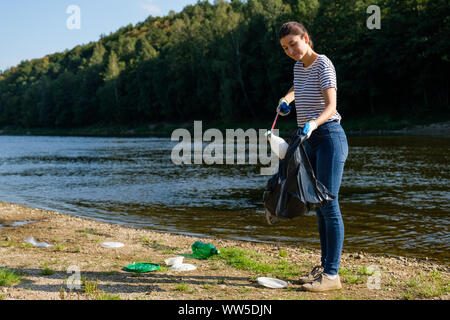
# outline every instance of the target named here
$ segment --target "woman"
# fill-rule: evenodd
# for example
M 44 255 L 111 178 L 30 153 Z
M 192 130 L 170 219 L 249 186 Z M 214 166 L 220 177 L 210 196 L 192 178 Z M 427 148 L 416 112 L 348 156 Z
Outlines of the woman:
M 310 274 L 299 279 L 304 290 L 315 292 L 340 289 L 342 288 L 338 274 L 344 237 L 344 227 L 338 201 L 338 194 L 342 178 L 344 164 L 348 154 L 348 147 L 345 133 L 340 124 L 341 116 L 337 111 L 336 104 L 336 76 L 333 64 L 325 55 L 320 55 L 315 52 L 309 35 L 305 27 L 297 22 L 287 22 L 281 28 L 279 32 L 280 43 L 287 55 L 296 61 L 294 68 L 294 85 L 280 101 L 277 111 L 282 115 L 287 115 L 290 111 L 290 103 L 295 100 L 298 127 L 307 138 L 305 142 L 305 148 L 318 180 L 325 185 L 336 198 L 327 205 L 316 209 L 321 248 L 321 265 L 314 267 Z

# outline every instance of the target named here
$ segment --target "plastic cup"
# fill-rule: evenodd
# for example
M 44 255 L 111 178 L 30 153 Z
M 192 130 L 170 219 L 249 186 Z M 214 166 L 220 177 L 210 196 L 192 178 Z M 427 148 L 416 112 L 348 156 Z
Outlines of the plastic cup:
M 178 266 L 182 264 L 183 262 L 184 257 L 182 256 L 178 256 L 176 257 L 172 257 L 165 260 L 165 263 L 169 266 Z

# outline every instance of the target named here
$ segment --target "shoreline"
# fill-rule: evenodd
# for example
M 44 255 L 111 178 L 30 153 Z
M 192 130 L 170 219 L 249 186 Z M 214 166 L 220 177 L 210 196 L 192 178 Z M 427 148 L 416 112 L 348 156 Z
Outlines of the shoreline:
M 32 129 L 14 128 L 0 128 L 0 135 L 25 136 L 69 136 L 74 137 L 133 138 L 160 137 L 171 137 L 173 130 L 181 128 L 186 129 L 192 133 L 194 129 L 193 122 L 171 123 L 165 122 L 154 124 L 143 125 L 134 127 L 130 126 L 100 127 L 89 127 L 69 129 L 54 129 L 36 128 Z M 384 129 L 384 127 L 372 126 L 358 128 L 356 120 L 351 120 L 350 123 L 343 122 L 343 126 L 348 136 L 381 136 L 400 135 L 446 137 L 450 136 L 450 121 L 438 122 L 430 124 L 414 125 L 407 126 L 400 129 Z M 244 130 L 255 128 L 268 128 L 269 122 L 245 123 L 235 123 L 226 125 L 221 123 L 213 122 L 205 122 L 204 130 L 211 128 L 217 128 L 223 133 L 227 129 L 236 129 L 240 128 Z M 282 135 L 289 135 L 296 127 L 295 122 L 291 121 L 276 124 Z
M 301 292 L 297 279 L 320 263 L 320 250 L 271 244 L 190 236 L 158 232 L 102 222 L 52 211 L 30 208 L 22 205 L 0 202 L 0 270 L 11 270 L 22 278 L 20 283 L 5 285 L 0 282 L 0 300 L 24 299 L 29 300 L 91 300 L 96 299 L 149 300 L 279 300 L 325 300 L 334 299 L 345 300 L 450 299 L 450 267 L 445 264 L 413 258 L 384 256 L 360 252 L 356 253 L 344 252 L 341 259 L 340 276 L 343 290 L 319 293 Z M 190 246 L 197 240 L 214 244 L 222 253 L 207 260 L 185 257 L 183 262 L 195 265 L 197 270 L 183 272 L 170 270 L 164 263 L 165 259 L 179 255 L 192 253 Z M 161 268 L 156 271 L 136 275 L 122 269 L 133 262 L 147 262 L 159 264 Z M 285 289 L 269 289 L 258 284 L 255 278 L 263 276 L 273 277 L 289 282 Z M 74 266 L 79 269 L 82 283 L 81 287 L 70 291 L 66 280 L 72 275 L 66 271 Z M 36 247 L 23 241 L 32 235 L 39 242 L 45 242 L 54 245 L 48 248 Z M 108 249 L 100 247 L 103 241 L 119 241 L 125 244 L 122 248 Z

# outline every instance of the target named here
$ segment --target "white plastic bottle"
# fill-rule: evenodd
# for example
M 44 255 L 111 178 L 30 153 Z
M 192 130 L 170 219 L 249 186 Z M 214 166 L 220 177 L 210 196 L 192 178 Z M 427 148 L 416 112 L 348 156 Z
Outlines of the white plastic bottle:
M 288 144 L 285 140 L 275 135 L 269 130 L 266 134 L 272 150 L 280 159 L 284 158 L 289 145 Z

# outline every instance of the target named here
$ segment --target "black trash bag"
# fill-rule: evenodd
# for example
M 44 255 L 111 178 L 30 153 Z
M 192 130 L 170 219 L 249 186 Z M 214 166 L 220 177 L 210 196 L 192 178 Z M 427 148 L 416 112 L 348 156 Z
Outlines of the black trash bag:
M 280 160 L 278 172 L 271 177 L 268 182 L 263 197 L 264 208 L 273 216 L 280 218 L 292 218 L 306 214 L 315 207 L 320 207 L 326 205 L 335 198 L 322 183 L 315 178 L 315 174 L 305 151 L 304 142 L 306 139 L 306 135 L 301 135 L 298 129 L 289 139 L 289 145 L 284 158 Z

